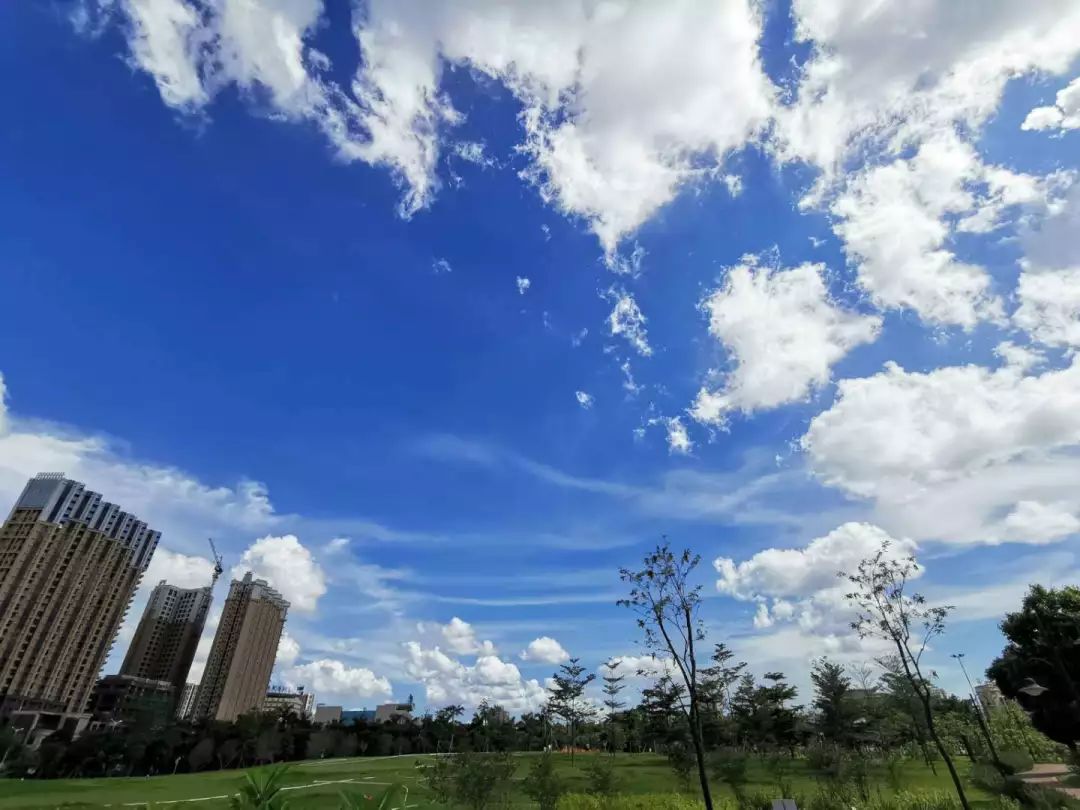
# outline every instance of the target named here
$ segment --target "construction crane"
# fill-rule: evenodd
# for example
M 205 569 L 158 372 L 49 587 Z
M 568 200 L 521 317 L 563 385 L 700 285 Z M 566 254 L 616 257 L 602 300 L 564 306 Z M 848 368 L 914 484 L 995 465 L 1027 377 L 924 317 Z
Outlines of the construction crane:
M 223 571 L 222 562 L 222 557 L 217 551 L 212 538 L 207 538 L 211 549 L 214 562 L 214 566 L 211 587 L 213 587 Z

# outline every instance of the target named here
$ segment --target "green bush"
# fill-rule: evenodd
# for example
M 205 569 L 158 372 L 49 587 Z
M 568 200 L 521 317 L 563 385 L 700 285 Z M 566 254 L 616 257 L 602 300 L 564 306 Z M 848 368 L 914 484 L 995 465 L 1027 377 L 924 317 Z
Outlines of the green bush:
M 540 810 L 553 810 L 557 807 L 559 798 L 565 791 L 565 785 L 556 772 L 553 756 L 550 752 L 544 752 L 533 764 L 523 783 L 523 791 L 538 804 Z
M 999 752 L 998 758 L 1005 770 L 1011 774 L 1017 774 L 1029 771 L 1033 768 L 1034 762 L 1030 754 L 1024 751 L 1014 750 L 1006 750 Z

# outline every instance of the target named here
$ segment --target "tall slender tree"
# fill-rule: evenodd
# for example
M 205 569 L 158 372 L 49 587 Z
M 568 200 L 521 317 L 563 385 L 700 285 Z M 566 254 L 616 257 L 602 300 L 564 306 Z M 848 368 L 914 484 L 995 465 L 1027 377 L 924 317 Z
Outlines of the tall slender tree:
M 571 762 L 573 763 L 579 726 L 593 716 L 595 710 L 585 697 L 585 688 L 596 678 L 595 674 L 586 674 L 586 668 L 580 664 L 580 658 L 571 658 L 553 675 L 554 686 L 551 690 L 547 705 L 550 713 L 561 718 L 567 723 L 570 740 Z
M 842 666 L 823 657 L 813 662 L 811 673 L 811 679 L 815 691 L 813 706 L 816 713 L 816 723 L 818 731 L 827 740 L 837 745 L 850 746 L 854 738 L 858 708 L 851 695 L 852 683 Z
M 615 675 L 619 662 L 610 660 L 603 664 L 603 673 L 602 678 L 603 682 L 604 704 L 607 711 L 608 741 L 610 752 L 613 756 L 616 752 L 615 741 L 617 723 L 616 718 L 618 711 L 626 706 L 625 702 L 620 699 L 619 695 L 625 688 L 625 675 Z
M 642 568 L 638 570 L 620 569 L 620 579 L 631 588 L 628 597 L 618 601 L 619 605 L 630 608 L 637 615 L 637 623 L 644 635 L 646 646 L 656 654 L 672 661 L 685 688 L 686 706 L 685 718 L 694 751 L 702 797 L 707 810 L 712 810 L 713 804 L 707 775 L 701 716 L 701 674 L 698 663 L 698 651 L 706 639 L 703 622 L 700 617 L 701 587 L 690 582 L 701 557 L 686 550 L 675 554 L 666 539 L 644 558 Z
M 911 685 L 921 706 L 928 733 L 948 769 L 962 807 L 971 810 L 963 785 L 951 756 L 935 728 L 932 703 L 934 694 L 931 680 L 923 671 L 922 658 L 931 640 L 944 632 L 946 620 L 952 606 L 929 606 L 921 594 L 909 593 L 908 584 L 920 570 L 914 557 L 897 558 L 891 551 L 889 542 L 885 540 L 874 554 L 861 561 L 855 573 L 844 575 L 855 588 L 845 596 L 858 612 L 851 626 L 862 638 L 879 638 L 894 646 L 904 674 Z

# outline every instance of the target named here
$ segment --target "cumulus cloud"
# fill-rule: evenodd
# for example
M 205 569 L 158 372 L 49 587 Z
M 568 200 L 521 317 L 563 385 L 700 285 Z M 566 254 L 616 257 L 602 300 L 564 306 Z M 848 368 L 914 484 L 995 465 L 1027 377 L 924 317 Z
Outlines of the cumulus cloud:
M 439 640 L 452 652 L 459 655 L 494 655 L 496 651 L 492 642 L 488 640 L 481 641 L 477 636 L 473 626 L 457 617 L 452 617 L 449 623 L 443 625 L 436 623 L 420 623 L 417 629 L 423 634 L 436 634 Z
M 133 64 L 153 78 L 165 103 L 184 112 L 204 111 L 218 94 L 232 86 L 265 104 L 272 116 L 317 125 L 342 158 L 387 166 L 402 189 L 401 212 L 406 216 L 430 203 L 440 185 L 436 170 L 445 133 L 464 119 L 441 88 L 445 64 L 466 66 L 505 85 L 522 105 L 523 142 L 518 147 L 531 161 L 524 173 L 555 208 L 588 222 L 607 254 L 687 184 L 720 169 L 727 154 L 756 137 L 768 120 L 773 89 L 762 70 L 758 52 L 761 23 L 758 7 L 748 0 L 687 4 L 593 3 L 582 0 L 562 0 L 554 5 L 473 0 L 435 8 L 421 0 L 374 0 L 356 9 L 353 24 L 362 59 L 348 92 L 333 81 L 329 59 L 311 45 L 316 31 L 325 21 L 323 0 L 265 0 L 259 3 L 224 3 L 208 0 L 87 0 L 85 10 L 121 11 Z M 465 160 L 485 161 L 481 145 L 458 143 L 453 151 Z
M 646 319 L 632 295 L 624 291 L 611 288 L 606 294 L 607 298 L 613 302 L 613 308 L 607 319 L 611 336 L 625 338 L 641 356 L 651 356 L 653 351 L 648 342 L 646 327 Z
M 699 422 L 724 426 L 731 411 L 747 413 L 807 398 L 813 389 L 830 381 L 831 367 L 857 345 L 875 340 L 880 329 L 881 318 L 844 309 L 831 298 L 824 282 L 825 265 L 807 264 L 785 269 L 760 266 L 755 257 L 747 257 L 744 262 L 729 269 L 724 284 L 707 297 L 701 306 L 709 315 L 709 332 L 725 346 L 734 366 L 719 390 L 701 389 L 690 413 Z
M 586 410 L 591 409 L 594 404 L 594 400 L 593 396 L 586 392 L 578 390 L 575 393 L 576 400 L 581 407 Z
M 1039 179 L 982 163 L 972 146 L 950 131 L 927 139 L 913 156 L 868 169 L 855 175 L 831 206 L 836 234 L 842 239 L 849 257 L 856 265 L 858 283 L 881 308 L 911 308 L 927 323 L 972 328 L 980 319 L 1001 320 L 1002 303 L 992 290 L 990 277 L 983 267 L 960 260 L 949 245 L 956 232 L 986 233 L 1000 226 L 1003 214 L 1017 206 L 1045 208 L 1063 181 L 1061 174 Z
M 295 535 L 266 536 L 257 540 L 245 550 L 240 560 L 232 569 L 233 578 L 240 578 L 250 570 L 256 578 L 264 579 L 287 599 L 294 610 L 311 613 L 315 610 L 319 599 L 327 591 L 325 574 L 310 552 Z
M 1024 256 L 1017 291 L 1018 307 L 1012 316 L 1014 324 L 1029 333 L 1033 339 L 1050 346 L 1080 347 L 1080 241 L 1075 237 L 1080 230 L 1080 184 L 1074 184 L 1066 196 L 1055 205 L 1051 214 L 1024 230 L 1021 235 Z
M 526 648 L 520 655 L 521 660 L 535 663 L 560 664 L 568 660 L 570 656 L 557 640 L 543 635 L 531 641 Z
M 6 404 L 3 379 L 0 375 L 0 502 L 14 503 L 29 478 L 43 471 L 65 472 L 71 478 L 79 480 L 163 532 L 163 542 L 176 552 L 205 551 L 205 537 L 233 534 L 239 531 L 265 530 L 279 522 L 264 484 L 245 480 L 232 487 L 206 485 L 193 476 L 179 469 L 129 458 L 107 437 L 90 435 L 66 426 L 21 417 L 10 412 Z
M 356 701 L 378 698 L 388 699 L 392 693 L 391 683 L 387 678 L 376 675 L 372 670 L 362 667 L 351 667 L 336 659 L 320 659 L 304 664 L 291 666 L 284 670 L 284 675 L 291 683 L 304 686 L 307 690 L 315 693 L 319 698 L 347 705 L 355 705 Z
M 824 536 L 811 540 L 804 548 L 788 549 L 768 548 L 739 563 L 732 558 L 720 557 L 713 562 L 719 576 L 716 585 L 719 592 L 741 599 L 751 599 L 757 596 L 782 597 L 805 597 L 836 585 L 839 571 L 853 571 L 861 560 L 876 552 L 885 541 L 890 542 L 892 551 L 898 558 L 913 554 L 916 547 L 912 541 L 895 539 L 878 527 L 865 523 L 849 522 Z
M 862 286 L 880 307 L 912 308 L 926 323 L 971 328 L 980 320 L 1002 320 L 1002 305 L 984 268 L 956 255 L 952 238 L 959 232 L 985 233 L 1007 222 L 1016 205 L 1038 205 L 1046 191 L 1035 178 L 984 165 L 973 148 L 983 125 L 997 109 L 1007 81 L 1034 71 L 1062 74 L 1080 54 L 1080 8 L 1066 0 L 1040 0 L 1022 8 L 1006 1 L 964 6 L 946 2 L 925 2 L 914 6 L 884 5 L 867 14 L 860 0 L 798 0 L 792 5 L 797 38 L 811 46 L 811 55 L 801 71 L 793 102 L 777 108 L 774 146 L 781 160 L 805 160 L 824 170 L 804 205 L 828 207 Z
M 868 14 L 862 0 L 795 0 L 792 10 L 798 39 L 811 45 L 812 55 L 800 74 L 795 103 L 778 111 L 777 144 L 784 159 L 802 159 L 833 171 L 852 155 L 881 150 L 895 153 L 933 133 L 951 130 L 958 124 L 973 132 L 996 111 L 1007 81 L 1031 71 L 1062 75 L 1080 52 L 1080 9 L 1070 0 L 1038 0 L 1025 4 L 998 2 L 965 5 L 947 2 L 881 5 Z
M 516 286 L 520 295 L 525 295 L 531 286 L 531 282 L 529 278 L 517 276 L 516 279 Z
M 300 654 L 300 647 L 298 642 L 287 632 L 283 632 L 279 641 L 276 657 L 275 665 L 279 667 L 288 667 L 295 663 Z
M 143 589 L 150 589 L 161 580 L 166 580 L 170 584 L 183 588 L 196 588 L 210 585 L 213 569 L 212 561 L 204 557 L 179 553 L 160 546 L 156 549 L 143 577 Z
M 473 709 L 484 700 L 500 705 L 513 714 L 536 710 L 547 701 L 547 690 L 535 679 L 524 680 L 516 666 L 493 655 L 485 654 L 478 657 L 472 666 L 467 665 L 437 648 L 425 648 L 416 640 L 405 643 L 405 669 L 408 677 L 424 685 L 428 705 L 435 707 L 451 704 L 460 704 Z
M 1049 129 L 1068 130 L 1080 128 L 1080 76 L 1056 94 L 1055 104 L 1036 108 L 1031 111 L 1020 126 L 1024 130 L 1044 130 Z
M 1067 367 L 1031 374 L 1012 364 L 993 370 L 971 365 L 940 368 L 927 373 L 909 372 L 893 362 L 871 377 L 841 381 L 836 403 L 813 419 L 801 441 L 813 471 L 826 483 L 874 501 L 879 524 L 914 538 L 963 543 L 1061 539 L 1048 537 L 1044 511 L 1018 505 L 1026 501 L 1080 515 L 1080 498 L 1070 484 L 1080 473 L 1075 451 L 1080 441 L 1080 364 L 1075 357 Z M 1026 528 L 1022 526 L 1024 516 L 1041 516 Z M 1068 527 L 1069 521 L 1055 520 L 1050 525 Z
M 876 553 L 884 543 L 888 543 L 887 557 L 900 560 L 913 554 L 917 548 L 912 540 L 894 538 L 878 526 L 866 523 L 849 522 L 799 548 L 788 549 L 768 548 L 740 562 L 722 556 L 713 562 L 718 575 L 716 586 L 719 592 L 739 600 L 757 602 L 752 626 L 761 631 L 785 623 L 795 622 L 803 633 L 823 637 L 842 635 L 852 612 L 844 597 L 848 588 L 839 575 L 854 572 L 862 560 Z

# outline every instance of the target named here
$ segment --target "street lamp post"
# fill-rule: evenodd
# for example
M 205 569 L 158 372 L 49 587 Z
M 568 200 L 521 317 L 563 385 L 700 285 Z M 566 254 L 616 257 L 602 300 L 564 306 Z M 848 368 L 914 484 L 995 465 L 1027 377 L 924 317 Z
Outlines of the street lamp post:
M 975 710 L 977 722 L 987 742 L 992 760 L 998 770 L 1004 772 L 995 747 L 981 704 L 978 699 L 963 661 L 965 653 L 955 653 L 950 656 L 958 661 L 965 678 L 969 687 L 969 696 Z

